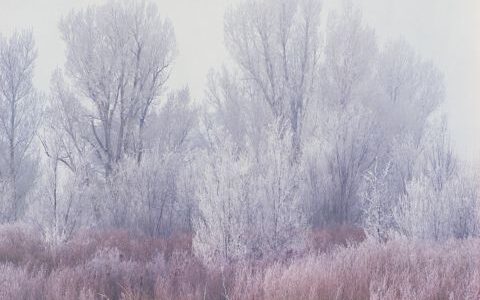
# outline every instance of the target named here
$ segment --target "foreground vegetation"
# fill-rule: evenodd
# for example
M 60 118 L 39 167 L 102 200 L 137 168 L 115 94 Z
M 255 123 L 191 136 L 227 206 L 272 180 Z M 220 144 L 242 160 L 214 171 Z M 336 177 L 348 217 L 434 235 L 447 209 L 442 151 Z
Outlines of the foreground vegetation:
M 381 244 L 368 239 L 359 242 L 363 237 L 353 228 L 345 228 L 311 234 L 308 251 L 268 260 L 238 261 L 220 268 L 211 268 L 203 264 L 191 251 L 191 237 L 187 234 L 165 239 L 156 239 L 135 236 L 125 231 L 83 231 L 78 233 L 67 243 L 54 246 L 42 239 L 33 229 L 18 225 L 0 226 L 0 299 L 7 299 L 478 299 L 480 295 L 480 239 L 474 239 L 431 242 L 396 239 Z

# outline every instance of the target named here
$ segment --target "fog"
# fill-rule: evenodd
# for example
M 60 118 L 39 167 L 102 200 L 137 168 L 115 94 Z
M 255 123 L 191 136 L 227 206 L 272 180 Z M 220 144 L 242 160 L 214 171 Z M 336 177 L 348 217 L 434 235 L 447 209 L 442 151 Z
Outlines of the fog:
M 444 72 L 447 90 L 447 99 L 443 108 L 449 115 L 449 124 L 457 152 L 467 160 L 478 159 L 480 151 L 480 117 L 480 85 L 477 80 L 480 76 L 480 3 L 475 0 L 464 0 L 460 2 L 453 0 L 418 1 L 414 0 L 361 0 L 354 3 L 363 11 L 365 21 L 374 27 L 381 41 L 401 37 L 410 43 L 416 51 L 426 58 L 432 59 L 437 66 Z M 228 58 L 223 42 L 223 18 L 225 10 L 239 0 L 155 0 L 162 14 L 172 20 L 177 38 L 178 56 L 174 66 L 170 86 L 177 87 L 188 85 L 194 98 L 202 99 L 206 76 L 209 70 L 219 66 Z M 64 63 L 64 48 L 58 29 L 58 21 L 71 10 L 102 2 L 97 0 L 1 0 L 0 5 L 0 30 L 2 34 L 7 34 L 15 29 L 32 29 L 39 50 L 35 78 L 35 82 L 40 89 L 48 90 L 52 71 Z M 340 1 L 328 1 L 324 2 L 324 16 L 332 8 L 337 7 Z
M 480 258 L 480 171 L 479 110 L 480 88 L 475 84 L 480 72 L 479 5 L 472 0 L 459 4 L 451 0 L 428 1 L 340 0 L 192 0 L 26 1 L 0 0 L 0 299 L 208 299 L 478 299 L 480 294 L 479 270 Z

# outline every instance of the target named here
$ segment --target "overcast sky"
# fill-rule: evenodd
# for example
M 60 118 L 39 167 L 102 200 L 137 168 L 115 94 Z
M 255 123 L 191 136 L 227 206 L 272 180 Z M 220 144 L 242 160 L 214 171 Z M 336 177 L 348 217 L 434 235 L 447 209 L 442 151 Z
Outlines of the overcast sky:
M 381 41 L 402 37 L 408 41 L 423 57 L 432 59 L 445 75 L 447 90 L 447 101 L 444 108 L 449 113 L 450 127 L 457 151 L 466 159 L 480 158 L 480 1 L 476 0 L 358 0 L 354 1 L 363 11 L 365 21 L 374 27 Z M 154 0 L 158 5 L 162 14 L 171 19 L 175 29 L 179 53 L 172 76 L 171 85 L 177 87 L 188 85 L 194 97 L 202 97 L 205 79 L 210 68 L 219 67 L 228 56 L 223 45 L 223 15 L 226 8 L 240 0 Z M 16 29 L 30 29 L 34 32 L 39 54 L 37 62 L 35 82 L 40 89 L 48 90 L 52 70 L 64 63 L 64 46 L 60 38 L 57 24 L 61 17 L 73 9 L 81 8 L 91 4 L 104 2 L 100 0 L 0 0 L 0 32 L 5 35 Z M 325 0 L 324 12 L 338 5 L 339 0 Z

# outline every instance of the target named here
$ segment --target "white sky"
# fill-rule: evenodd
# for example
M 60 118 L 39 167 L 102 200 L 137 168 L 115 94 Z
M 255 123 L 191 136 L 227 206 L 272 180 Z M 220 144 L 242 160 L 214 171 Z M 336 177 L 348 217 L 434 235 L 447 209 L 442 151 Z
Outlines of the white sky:
M 451 131 L 457 151 L 465 158 L 480 158 L 480 0 L 358 0 L 354 2 L 362 9 L 365 21 L 374 27 L 381 41 L 402 36 L 424 57 L 432 59 L 440 69 L 444 72 L 447 86 L 447 100 L 445 108 L 449 115 Z M 188 84 L 194 97 L 202 97 L 206 75 L 210 68 L 218 67 L 228 57 L 223 44 L 223 15 L 226 8 L 239 0 L 153 0 L 158 5 L 163 16 L 169 17 L 175 28 L 179 53 L 172 76 L 171 85 L 177 88 Z M 35 81 L 38 88 L 48 90 L 51 73 L 57 66 L 64 65 L 64 47 L 59 35 L 57 25 L 61 17 L 72 9 L 84 7 L 90 4 L 104 2 L 100 0 L 0 0 L 0 33 L 8 34 L 17 29 L 32 29 L 36 40 L 39 56 L 37 62 Z M 339 0 L 325 0 L 324 10 L 337 6 Z

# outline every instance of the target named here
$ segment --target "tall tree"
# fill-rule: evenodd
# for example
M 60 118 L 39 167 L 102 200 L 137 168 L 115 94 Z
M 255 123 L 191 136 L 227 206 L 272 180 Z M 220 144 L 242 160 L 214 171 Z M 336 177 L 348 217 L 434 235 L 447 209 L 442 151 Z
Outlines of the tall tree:
M 156 181 L 163 173 L 163 158 L 175 150 L 165 149 L 159 150 L 159 139 L 165 138 L 165 143 L 177 143 L 171 146 L 181 147 L 193 122 L 190 116 L 188 92 L 183 97 L 175 96 L 164 106 L 159 105 L 166 87 L 176 50 L 173 28 L 169 21 L 161 17 L 155 4 L 147 1 L 118 0 L 72 12 L 61 20 L 59 28 L 66 47 L 66 62 L 64 68 L 54 71 L 51 82 L 51 100 L 47 108 L 48 118 L 42 129 L 41 140 L 51 174 L 45 182 L 44 205 L 52 207 L 55 224 L 44 224 L 55 228 L 54 233 L 66 236 L 75 228 L 87 224 L 114 226 L 133 226 L 148 233 L 157 234 L 164 231 L 165 220 L 159 217 L 154 222 L 162 224 L 150 229 L 135 212 L 148 212 L 155 218 L 159 209 L 149 209 L 141 205 L 149 205 L 156 208 L 176 195 L 165 200 L 163 196 L 167 187 Z M 165 126 L 159 119 L 176 113 L 185 115 L 185 125 L 166 127 L 156 131 L 152 126 Z M 138 209 L 128 218 L 122 218 L 126 209 L 130 207 L 139 198 Z M 175 189 L 175 177 L 170 177 L 168 191 Z M 157 158 L 151 154 L 143 164 L 145 154 L 160 152 Z M 127 194 L 135 191 L 141 193 L 129 198 Z M 172 103 L 181 98 L 183 103 L 176 106 Z M 157 159 L 161 160 L 159 164 L 149 164 Z M 136 181 L 131 177 L 139 175 Z M 143 198 L 143 191 L 149 197 Z M 141 185 L 145 190 L 138 191 Z
M 31 32 L 17 32 L 8 38 L 0 37 L 0 138 L 2 145 L 2 165 L 0 170 L 6 187 L 4 196 L 5 208 L 2 212 L 4 220 L 16 220 L 24 207 L 25 194 L 33 183 L 35 172 L 33 154 L 29 151 L 37 128 L 41 119 L 41 107 L 40 98 L 32 83 L 36 53 L 34 40 Z
M 226 46 L 240 69 L 242 79 L 248 80 L 251 87 L 259 92 L 257 101 L 266 101 L 279 127 L 280 132 L 288 128 L 292 133 L 292 160 L 299 162 L 301 150 L 301 139 L 305 116 L 315 88 L 317 79 L 320 50 L 320 35 L 319 31 L 320 13 L 321 8 L 319 2 L 314 0 L 306 1 L 285 0 L 279 1 L 264 0 L 266 1 L 248 1 L 238 6 L 226 16 L 225 29 Z
M 325 58 L 321 68 L 320 90 L 321 106 L 319 110 L 322 115 L 318 134 L 324 141 L 324 149 L 318 149 L 317 154 L 325 160 L 322 169 L 317 172 L 324 173 L 322 180 L 324 187 L 314 195 L 312 201 L 321 203 L 316 205 L 318 214 L 315 223 L 321 225 L 336 223 L 354 223 L 359 221 L 361 209 L 358 193 L 365 172 L 370 166 L 378 152 L 378 140 L 377 121 L 375 113 L 368 105 L 368 101 L 375 96 L 375 63 L 378 55 L 378 51 L 374 31 L 363 23 L 361 13 L 351 5 L 347 5 L 338 13 L 332 13 L 328 19 L 326 31 Z
M 94 6 L 84 10 L 73 12 L 61 21 L 60 28 L 67 50 L 65 70 L 75 96 L 74 99 L 83 110 L 83 114 L 77 117 L 83 131 L 81 136 L 92 150 L 105 175 L 111 174 L 117 163 L 126 156 L 134 156 L 140 162 L 144 151 L 144 129 L 153 107 L 158 101 L 170 72 L 170 67 L 175 54 L 175 39 L 173 29 L 169 21 L 161 18 L 154 4 L 143 1 L 113 1 L 101 6 Z

